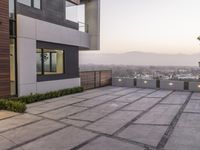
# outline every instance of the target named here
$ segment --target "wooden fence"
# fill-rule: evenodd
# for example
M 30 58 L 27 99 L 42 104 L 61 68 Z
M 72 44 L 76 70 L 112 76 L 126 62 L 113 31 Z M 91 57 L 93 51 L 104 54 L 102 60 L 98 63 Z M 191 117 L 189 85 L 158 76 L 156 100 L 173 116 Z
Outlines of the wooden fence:
M 107 86 L 112 84 L 112 71 L 110 70 L 104 70 L 100 71 L 84 71 L 80 72 L 81 84 L 81 85 L 85 90 L 90 89 L 101 87 Z

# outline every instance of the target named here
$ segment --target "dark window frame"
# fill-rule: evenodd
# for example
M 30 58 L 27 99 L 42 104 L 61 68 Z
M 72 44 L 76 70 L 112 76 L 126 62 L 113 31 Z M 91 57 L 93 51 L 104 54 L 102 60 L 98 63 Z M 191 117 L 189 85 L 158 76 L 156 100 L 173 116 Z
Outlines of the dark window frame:
M 61 73 L 49 74 L 45 74 L 45 70 L 44 65 L 45 67 L 44 58 L 44 52 L 45 54 L 44 50 L 46 49 L 42 48 L 38 48 L 41 50 L 41 53 L 39 52 L 35 52 L 41 54 L 41 73 L 39 75 L 37 71 L 37 76 L 48 76 L 57 75 L 61 75 L 65 74 L 65 51 L 63 50 L 58 50 L 63 52 L 63 72 Z M 52 60 L 51 55 L 52 53 L 56 53 L 54 52 L 49 52 L 50 54 L 50 73 L 52 69 L 52 67 L 51 69 L 52 63 L 51 58 Z M 54 50 L 52 49 L 47 49 L 50 50 Z
M 16 39 L 17 35 L 17 24 L 16 26 L 17 19 L 17 15 L 16 11 L 17 7 L 16 3 L 17 5 L 17 0 L 13 0 L 14 6 L 14 18 L 9 18 L 9 38 L 10 40 L 14 40 L 15 46 L 15 51 L 14 49 L 15 57 L 15 71 L 14 69 L 15 73 L 15 95 L 10 95 L 13 96 L 18 96 L 18 72 L 17 57 L 17 37 Z M 10 26 L 11 27 L 12 25 L 13 29 L 12 27 L 13 30 L 11 30 Z

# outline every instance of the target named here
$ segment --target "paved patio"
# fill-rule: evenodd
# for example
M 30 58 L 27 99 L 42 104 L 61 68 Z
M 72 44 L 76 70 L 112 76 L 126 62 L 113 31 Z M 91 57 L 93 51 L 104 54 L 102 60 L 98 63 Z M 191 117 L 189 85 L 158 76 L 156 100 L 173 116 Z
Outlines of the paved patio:
M 27 113 L 23 114 L 12 113 L 4 111 L 0 111 L 0 150 L 12 149 L 15 150 L 152 150 L 200 150 L 200 93 L 196 93 L 172 91 L 145 89 L 133 88 L 113 87 L 112 86 L 87 91 L 83 93 L 62 97 L 28 105 Z

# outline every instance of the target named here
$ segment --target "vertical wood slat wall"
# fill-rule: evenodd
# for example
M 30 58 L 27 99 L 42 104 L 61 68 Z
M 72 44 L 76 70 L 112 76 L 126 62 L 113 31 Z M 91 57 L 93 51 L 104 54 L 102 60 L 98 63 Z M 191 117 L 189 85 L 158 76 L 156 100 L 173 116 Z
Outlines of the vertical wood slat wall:
M 104 70 L 100 71 L 86 71 L 80 72 L 81 84 L 81 85 L 85 90 L 90 89 L 106 86 L 111 85 L 112 79 L 112 71 L 110 70 Z
M 8 0 L 0 0 L 0 97 L 10 96 L 10 60 L 9 43 L 9 15 L 8 4 Z

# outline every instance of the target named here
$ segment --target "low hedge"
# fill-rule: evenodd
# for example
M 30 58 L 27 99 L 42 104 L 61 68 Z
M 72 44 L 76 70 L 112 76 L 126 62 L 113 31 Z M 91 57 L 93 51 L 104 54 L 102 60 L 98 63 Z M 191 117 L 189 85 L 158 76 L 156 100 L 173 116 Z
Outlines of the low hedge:
M 35 94 L 27 96 L 17 97 L 13 98 L 5 99 L 0 100 L 0 110 L 7 110 L 11 111 L 18 112 L 22 113 L 25 112 L 26 108 L 26 104 L 28 104 L 45 100 L 53 98 L 55 98 L 71 94 L 80 93 L 78 92 L 83 92 L 84 89 L 81 87 L 77 87 L 73 88 L 66 89 L 55 91 L 49 92 L 42 94 Z
M 6 100 L 0 100 L 0 110 L 9 110 L 10 111 L 22 113 L 25 112 L 26 108 L 26 104 L 18 101 Z

